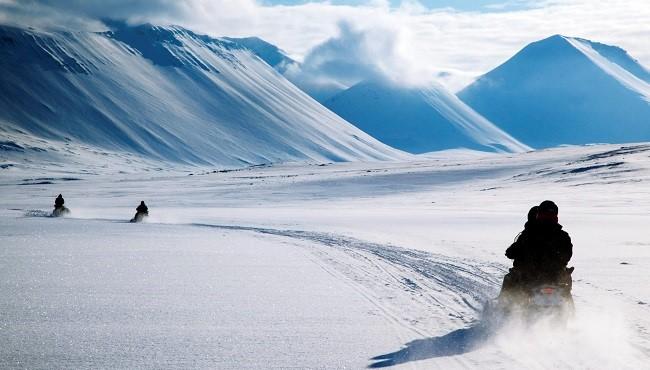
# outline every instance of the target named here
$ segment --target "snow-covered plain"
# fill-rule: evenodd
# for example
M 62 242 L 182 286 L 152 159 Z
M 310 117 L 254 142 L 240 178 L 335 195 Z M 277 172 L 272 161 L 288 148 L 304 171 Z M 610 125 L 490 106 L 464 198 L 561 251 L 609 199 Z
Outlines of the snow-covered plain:
M 569 147 L 519 154 L 435 153 L 411 162 L 394 162 L 285 165 L 228 170 L 217 168 L 174 168 L 134 157 L 67 145 L 67 157 L 25 159 L 24 153 L 3 149 L 0 176 L 3 204 L 0 215 L 0 368 L 357 368 L 394 365 L 398 368 L 603 368 L 646 368 L 650 359 L 650 236 L 647 232 L 650 210 L 650 144 Z M 521 229 L 529 206 L 551 198 L 560 205 L 560 220 L 573 239 L 577 314 L 566 330 L 512 326 L 497 332 L 486 332 L 479 327 L 481 304 L 496 294 L 509 262 L 502 253 Z M 73 214 L 64 220 L 45 217 L 57 193 L 62 193 Z M 152 214 L 147 224 L 128 224 L 140 199 L 146 201 Z

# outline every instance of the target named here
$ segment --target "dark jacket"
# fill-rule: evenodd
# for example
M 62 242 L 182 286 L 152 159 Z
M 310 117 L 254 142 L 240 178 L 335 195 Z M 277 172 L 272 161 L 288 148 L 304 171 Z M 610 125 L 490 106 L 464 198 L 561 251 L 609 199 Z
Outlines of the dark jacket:
M 568 233 L 562 230 L 562 226 L 556 223 L 542 222 L 536 222 L 531 224 L 524 230 L 513 244 L 507 249 L 506 254 L 507 257 L 514 260 L 513 266 L 530 280 L 543 280 L 556 279 L 562 271 L 564 271 L 568 263 L 572 256 L 572 244 Z
M 140 213 L 148 214 L 148 207 L 143 203 L 141 203 L 136 209 L 137 212 Z
M 63 197 L 59 195 L 55 200 L 55 208 L 58 208 L 63 207 L 64 203 L 64 201 Z
M 522 248 L 523 240 L 519 241 L 522 235 L 530 233 L 530 229 L 532 228 L 536 221 L 529 217 L 528 221 L 525 223 L 523 231 L 519 233 L 515 239 L 515 242 L 507 249 L 505 253 L 506 257 L 513 260 L 513 267 L 516 268 L 521 264 L 521 258 L 522 254 L 520 251 Z

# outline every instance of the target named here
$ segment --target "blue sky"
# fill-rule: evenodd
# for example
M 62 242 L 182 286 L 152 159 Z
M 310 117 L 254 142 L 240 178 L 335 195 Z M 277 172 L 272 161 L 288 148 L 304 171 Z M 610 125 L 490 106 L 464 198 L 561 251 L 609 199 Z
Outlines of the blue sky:
M 430 9 L 439 8 L 453 8 L 462 11 L 502 11 L 518 9 L 530 8 L 535 1 L 525 0 L 435 0 L 418 0 L 420 4 Z M 305 0 L 264 0 L 259 3 L 273 5 L 297 5 L 319 1 Z M 328 0 L 332 5 L 363 5 L 368 3 L 368 0 Z M 391 6 L 399 6 L 402 0 L 389 0 Z

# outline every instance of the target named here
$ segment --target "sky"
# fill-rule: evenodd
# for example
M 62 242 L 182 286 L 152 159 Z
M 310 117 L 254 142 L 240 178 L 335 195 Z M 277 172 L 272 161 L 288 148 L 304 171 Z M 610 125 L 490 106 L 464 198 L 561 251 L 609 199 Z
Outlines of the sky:
M 8 0 L 0 0 L 0 23 L 46 27 L 99 30 L 105 28 L 99 20 L 105 18 L 123 19 L 133 23 L 175 24 L 213 36 L 258 36 L 280 47 L 296 60 L 323 64 L 323 58 L 353 58 L 346 64 L 355 63 L 361 77 L 380 74 L 408 84 L 432 80 L 442 84 L 455 91 L 504 62 L 527 44 L 557 34 L 580 37 L 622 47 L 646 66 L 650 66 L 650 3 L 646 0 L 459 0 L 341 0 L 319 1 L 294 0 Z
M 459 0 L 420 0 L 419 3 L 423 6 L 429 9 L 444 8 L 449 8 L 464 11 L 500 11 L 518 9 L 522 9 L 531 7 L 535 3 L 528 0 Z M 266 0 L 259 3 L 269 5 L 298 5 L 316 2 L 309 0 Z M 329 3 L 333 5 L 351 5 L 356 6 L 368 4 L 368 0 L 330 0 Z M 401 0 L 391 0 L 387 2 L 393 7 L 397 7 L 401 4 Z

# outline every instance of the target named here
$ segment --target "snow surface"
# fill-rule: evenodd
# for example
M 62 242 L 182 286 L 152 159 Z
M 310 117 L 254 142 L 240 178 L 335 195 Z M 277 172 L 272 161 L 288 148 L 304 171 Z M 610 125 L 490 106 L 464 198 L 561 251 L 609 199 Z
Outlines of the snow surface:
M 410 162 L 347 163 L 253 167 L 239 169 L 170 167 L 146 159 L 70 144 L 51 143 L 53 150 L 43 152 L 4 143 L 0 156 L 0 187 L 4 196 L 0 217 L 0 368 L 362 368 L 370 365 L 400 368 L 598 368 L 646 368 L 650 357 L 650 284 L 646 284 L 650 261 L 650 238 L 646 230 L 650 215 L 650 143 L 559 148 L 519 154 L 438 153 Z M 483 302 L 495 296 L 509 263 L 502 254 L 523 225 L 529 206 L 551 198 L 560 206 L 560 220 L 574 242 L 576 316 L 564 331 L 541 325 L 526 329 L 515 325 L 494 333 L 477 327 Z M 45 217 L 57 193 L 62 193 L 73 214 L 64 220 Z M 146 200 L 152 214 L 147 224 L 128 224 L 140 200 Z
M 0 31 L 0 133 L 4 139 L 7 133 L 20 134 L 138 154 L 152 158 L 190 164 L 239 166 L 272 162 L 370 160 L 406 158 L 405 154 L 387 147 L 338 117 L 294 86 L 249 50 L 231 41 L 199 35 L 178 27 L 128 26 L 115 22 L 113 31 L 101 33 L 79 32 L 50 32 L 1 26 Z
M 486 151 L 509 152 L 519 152 L 531 149 L 516 140 L 470 108 L 451 93 L 445 90 L 442 86 L 434 85 L 427 87 L 403 87 L 387 81 L 364 81 L 338 94 L 323 104 L 340 116 L 381 141 L 393 147 L 412 153 L 422 153 L 440 150 L 463 148 Z
M 623 49 L 582 39 L 556 35 L 549 38 L 530 44 L 506 62 L 480 78 L 458 94 L 463 101 L 517 139 L 533 147 L 543 148 L 566 144 L 611 143 L 650 141 L 650 74 L 647 69 L 629 56 Z

